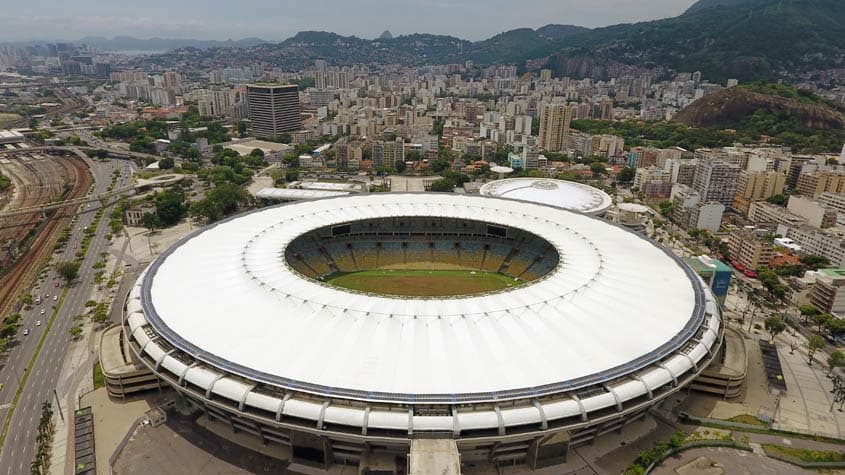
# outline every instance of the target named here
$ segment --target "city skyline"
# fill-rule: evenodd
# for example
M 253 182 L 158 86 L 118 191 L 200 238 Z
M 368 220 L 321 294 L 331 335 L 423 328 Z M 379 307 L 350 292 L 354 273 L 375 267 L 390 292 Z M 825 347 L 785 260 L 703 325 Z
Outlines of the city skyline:
M 388 29 L 394 35 L 419 33 L 446 34 L 474 41 L 485 39 L 502 32 L 518 28 L 536 28 L 549 24 L 568 24 L 593 28 L 622 23 L 653 20 L 679 15 L 695 1 L 651 0 L 645 4 L 632 0 L 597 0 L 586 4 L 575 0 L 538 0 L 529 6 L 497 0 L 483 3 L 469 0 L 446 2 L 438 0 L 410 0 L 400 5 L 382 0 L 364 0 L 355 4 L 318 0 L 303 8 L 290 2 L 275 3 L 264 0 L 253 0 L 249 9 L 239 4 L 213 2 L 213 6 L 193 0 L 176 4 L 155 0 L 140 5 L 92 0 L 76 1 L 72 12 L 62 12 L 62 4 L 54 0 L 36 0 L 23 5 L 8 5 L 0 21 L 1 41 L 76 40 L 89 36 L 132 36 L 142 38 L 157 37 L 177 39 L 223 40 L 256 37 L 269 41 L 280 41 L 306 30 L 321 30 L 372 39 Z M 478 21 L 467 22 L 468 17 Z

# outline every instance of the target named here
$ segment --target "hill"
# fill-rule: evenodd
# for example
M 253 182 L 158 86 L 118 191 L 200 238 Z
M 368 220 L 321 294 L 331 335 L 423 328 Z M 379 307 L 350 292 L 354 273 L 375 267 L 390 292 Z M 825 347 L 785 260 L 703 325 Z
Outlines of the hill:
M 807 152 L 836 151 L 840 149 L 845 138 L 842 128 L 845 123 L 845 118 L 841 113 L 813 94 L 785 86 L 762 83 L 755 83 L 750 85 L 731 88 L 704 97 L 692 103 L 677 114 L 674 120 L 689 126 L 701 128 L 731 129 L 736 131 L 738 141 L 758 140 L 763 136 L 771 136 L 773 142 L 791 146 L 797 150 Z
M 550 68 L 559 76 L 605 78 L 648 73 L 664 79 L 676 72 L 701 71 L 708 80 L 720 82 L 732 77 L 746 82 L 763 79 L 801 79 L 815 71 L 841 68 L 845 60 L 845 3 L 841 0 L 700 0 L 680 16 L 660 20 L 590 29 L 576 26 L 552 24 L 537 29 L 523 28 L 503 32 L 483 41 L 473 42 L 450 36 L 425 34 L 387 35 L 371 40 L 327 32 L 305 31 L 280 43 L 249 46 L 250 39 L 231 43 L 219 42 L 209 55 L 218 60 L 231 60 L 226 47 L 247 48 L 237 54 L 244 61 L 263 61 L 293 69 L 311 66 L 314 59 L 325 59 L 332 65 L 367 64 L 402 64 L 409 65 L 462 63 L 470 59 L 479 65 L 512 64 L 524 69 Z M 157 47 L 172 40 L 146 40 Z
M 655 21 L 601 28 L 571 36 L 566 46 L 551 58 L 550 63 L 560 75 L 574 73 L 572 65 L 586 60 L 600 66 L 614 63 L 650 65 L 677 71 L 702 71 L 705 77 L 719 81 L 732 77 L 742 80 L 770 79 L 803 71 L 836 67 L 845 55 L 845 3 L 840 0 L 702 0 L 678 17 Z
M 758 0 L 699 0 L 685 11 L 684 14 L 690 14 L 702 11 L 707 9 L 721 7 L 732 7 L 749 5 Z

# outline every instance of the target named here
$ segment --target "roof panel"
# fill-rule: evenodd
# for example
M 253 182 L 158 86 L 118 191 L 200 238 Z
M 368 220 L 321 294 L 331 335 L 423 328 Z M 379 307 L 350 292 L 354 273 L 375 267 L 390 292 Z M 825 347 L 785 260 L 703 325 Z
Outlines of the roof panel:
M 167 341 L 209 364 L 271 384 L 319 392 L 351 391 L 405 395 L 408 399 L 424 395 L 497 394 L 507 391 L 533 391 L 562 383 L 582 385 L 613 378 L 642 367 L 685 342 L 704 305 L 695 297 L 703 286 L 685 266 L 648 240 L 607 222 L 554 207 L 489 197 L 446 194 L 368 194 L 282 205 L 239 216 L 199 231 L 164 253 L 145 275 L 142 297 L 146 319 Z M 505 292 L 455 299 L 400 299 L 352 293 L 301 277 L 283 262 L 284 247 L 297 236 L 317 228 L 358 219 L 385 216 L 441 216 L 445 214 L 524 229 L 548 241 L 561 254 L 561 265 L 545 278 Z

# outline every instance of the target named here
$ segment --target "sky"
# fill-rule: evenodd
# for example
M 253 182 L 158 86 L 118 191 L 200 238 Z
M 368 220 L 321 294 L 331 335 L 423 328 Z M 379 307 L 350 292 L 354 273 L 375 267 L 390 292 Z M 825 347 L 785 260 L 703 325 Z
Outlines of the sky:
M 208 39 L 220 40 L 258 37 L 267 40 L 282 40 L 304 30 L 321 30 L 373 39 L 387 29 L 395 35 L 415 33 L 447 34 L 470 40 L 480 40 L 511 29 L 525 27 L 535 28 L 551 23 L 593 27 L 676 16 L 690 6 L 695 0 L 341 0 L 95 0 L 30 0 L 9 2 L 3 6 L 0 18 L 0 41 L 78 39 L 87 36 L 117 36 Z

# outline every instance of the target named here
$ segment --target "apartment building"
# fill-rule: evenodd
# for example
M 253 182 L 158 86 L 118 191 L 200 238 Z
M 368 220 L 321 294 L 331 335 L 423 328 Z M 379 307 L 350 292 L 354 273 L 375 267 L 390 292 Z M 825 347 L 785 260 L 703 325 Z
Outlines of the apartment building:
M 733 202 L 733 208 L 747 216 L 751 202 L 764 200 L 783 193 L 786 181 L 786 176 L 782 173 L 771 171 L 760 171 L 756 172 L 742 171 L 739 175 L 737 181 L 737 186 Z
M 742 229 L 732 232 L 729 237 L 729 251 L 730 259 L 740 264 L 746 268 L 754 270 L 762 266 L 767 266 L 773 255 L 773 247 L 771 243 L 761 238 L 751 231 Z

